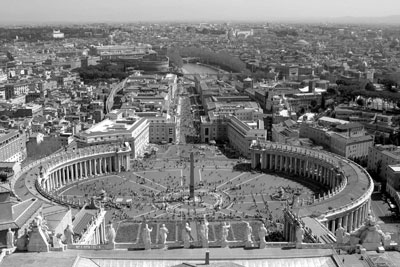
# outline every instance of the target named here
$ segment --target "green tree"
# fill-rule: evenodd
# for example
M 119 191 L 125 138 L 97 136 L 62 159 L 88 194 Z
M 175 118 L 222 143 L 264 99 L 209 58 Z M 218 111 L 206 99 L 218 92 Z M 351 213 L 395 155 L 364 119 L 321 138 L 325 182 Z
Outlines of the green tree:
M 370 82 L 368 82 L 365 87 L 365 90 L 370 91 L 375 91 L 375 86 Z
M 362 106 L 366 105 L 365 104 L 365 102 L 363 98 L 358 98 L 356 101 L 357 105 Z

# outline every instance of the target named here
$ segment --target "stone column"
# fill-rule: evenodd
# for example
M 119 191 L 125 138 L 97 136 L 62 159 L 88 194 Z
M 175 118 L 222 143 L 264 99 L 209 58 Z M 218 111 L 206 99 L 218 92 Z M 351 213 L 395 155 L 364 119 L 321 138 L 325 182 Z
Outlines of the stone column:
M 60 171 L 62 180 L 62 184 L 65 185 L 66 185 L 65 175 L 65 171 L 64 168 L 61 168 Z
M 286 172 L 290 172 L 290 162 L 291 158 L 289 156 L 285 156 L 285 170 Z
M 77 167 L 78 163 L 75 163 L 74 166 L 75 178 L 74 176 L 75 180 L 74 178 L 75 182 L 77 180 L 79 180 L 78 169 L 78 165 Z
M 354 220 L 354 229 L 357 229 L 358 228 L 359 218 L 359 211 L 358 209 L 354 211 L 354 216 L 353 214 Z
M 58 188 L 58 184 L 57 181 L 58 183 L 57 179 L 56 174 L 54 171 L 51 175 L 52 175 L 54 183 L 54 189 L 57 189 Z
M 74 166 L 73 166 L 74 164 L 70 165 L 69 164 L 68 168 L 70 172 L 70 178 L 71 182 L 74 182 L 75 177 L 74 170 Z
M 53 188 L 53 182 L 52 177 L 50 174 L 47 179 L 49 182 L 49 190 L 50 192 Z
M 45 180 L 44 183 L 43 187 L 45 191 L 48 191 L 48 180 Z
M 60 171 L 58 170 L 56 171 L 58 179 L 59 187 L 62 187 L 63 183 L 62 185 L 62 180 Z
M 66 180 L 68 184 L 70 181 L 70 176 L 69 167 L 67 167 L 69 166 L 65 167 L 66 173 Z
M 336 227 L 336 219 L 333 219 L 332 222 L 332 227 L 331 232 L 334 233 L 335 233 Z
M 347 228 L 348 224 L 348 214 L 347 214 L 343 217 L 343 221 L 342 225 L 344 229 L 346 229 L 347 232 L 348 230 L 348 226 Z
M 97 158 L 94 159 L 95 171 L 95 175 L 101 174 L 99 172 L 99 163 Z
M 256 161 L 256 165 L 260 164 L 261 170 L 266 169 L 266 154 L 264 151 L 259 154 L 256 154 L 255 157 Z
M 251 168 L 255 169 L 254 168 L 256 167 L 256 163 L 255 152 L 254 150 L 251 150 Z
M 362 221 L 363 223 L 365 219 L 367 214 L 365 213 L 367 212 L 366 209 L 366 205 L 365 203 L 362 207 Z
M 351 212 L 349 217 L 348 226 L 348 232 L 352 231 L 353 229 L 353 212 Z
M 324 174 L 325 167 L 324 166 L 320 166 L 320 171 L 318 179 L 318 182 L 321 182 Z
M 327 182 L 328 186 L 331 187 L 332 183 L 332 181 L 333 171 L 330 171 L 329 174 Z
M 117 155 L 117 163 L 118 163 L 117 167 L 117 171 L 118 173 L 121 172 L 121 159 L 120 155 Z
M 324 166 L 321 168 L 321 174 L 318 180 L 321 184 L 322 182 L 323 181 L 326 169 Z
M 270 161 L 269 166 L 269 170 L 272 170 L 273 162 L 273 155 L 271 154 L 269 154 L 269 163 Z
M 53 175 L 55 182 L 55 187 L 57 190 L 60 186 L 57 174 L 57 172 L 56 171 L 51 174 Z
M 84 162 L 82 161 L 80 162 L 79 163 L 79 178 L 82 179 L 84 178 L 84 174 L 83 169 Z
M 94 172 L 93 171 L 93 167 L 92 163 L 93 165 L 92 159 L 89 159 L 88 163 L 89 169 L 89 175 L 92 176 L 93 176 Z

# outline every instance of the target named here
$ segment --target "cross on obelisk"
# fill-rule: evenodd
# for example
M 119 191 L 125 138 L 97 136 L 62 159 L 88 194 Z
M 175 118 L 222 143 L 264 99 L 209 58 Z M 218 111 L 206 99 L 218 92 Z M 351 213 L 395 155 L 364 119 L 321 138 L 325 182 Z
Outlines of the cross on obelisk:
M 189 187 L 190 193 L 190 199 L 194 199 L 194 154 L 192 151 L 190 154 L 190 183 Z

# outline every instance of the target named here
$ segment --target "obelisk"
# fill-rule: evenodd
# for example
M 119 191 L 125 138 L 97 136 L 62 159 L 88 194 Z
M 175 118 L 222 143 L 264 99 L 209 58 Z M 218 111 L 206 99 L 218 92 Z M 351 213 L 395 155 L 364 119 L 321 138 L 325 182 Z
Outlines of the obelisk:
M 190 183 L 189 187 L 190 193 L 190 199 L 194 199 L 194 154 L 192 151 L 190 154 Z

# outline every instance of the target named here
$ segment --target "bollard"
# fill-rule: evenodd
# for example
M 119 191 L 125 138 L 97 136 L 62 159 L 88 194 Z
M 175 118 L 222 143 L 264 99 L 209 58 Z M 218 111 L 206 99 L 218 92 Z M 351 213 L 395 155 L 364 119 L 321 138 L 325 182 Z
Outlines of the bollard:
M 205 265 L 209 265 L 209 251 L 206 251 L 205 256 Z

